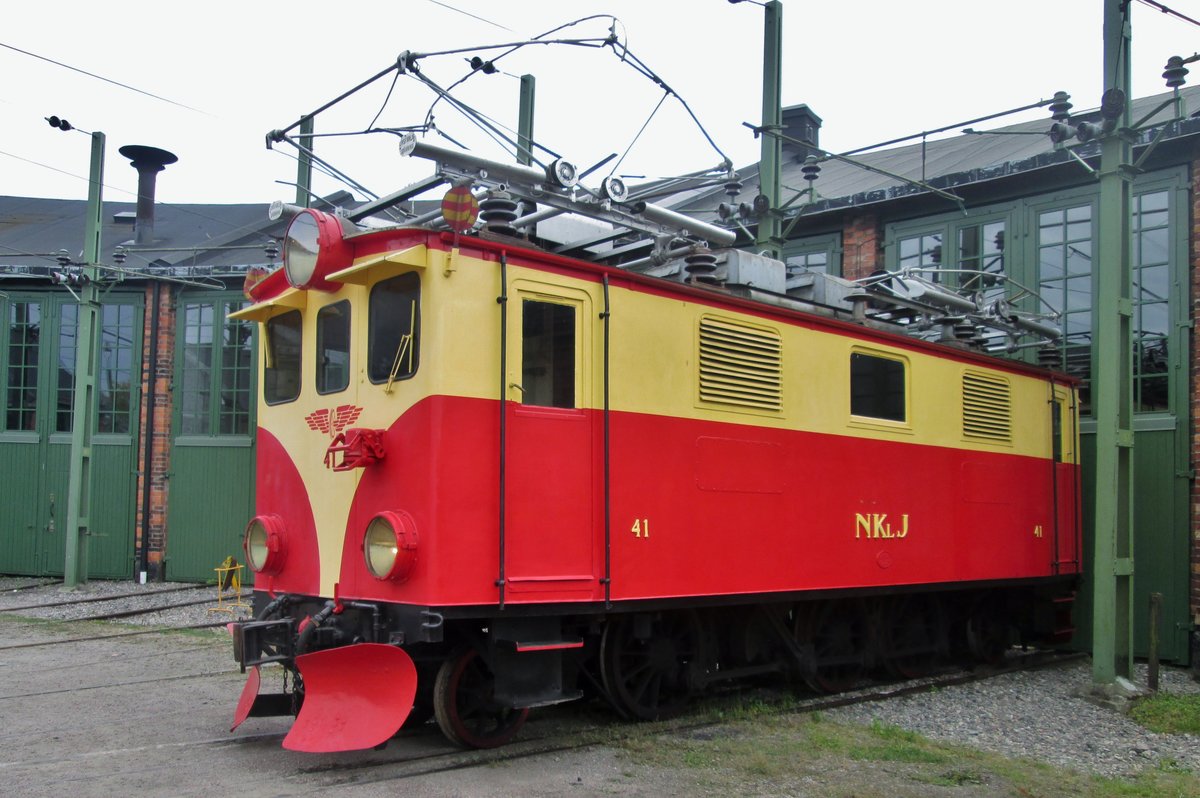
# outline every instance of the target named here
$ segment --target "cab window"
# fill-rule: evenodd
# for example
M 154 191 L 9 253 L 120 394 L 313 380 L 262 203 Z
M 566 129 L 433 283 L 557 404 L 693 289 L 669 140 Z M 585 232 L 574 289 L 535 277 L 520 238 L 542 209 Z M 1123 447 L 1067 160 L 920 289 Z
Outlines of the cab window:
M 380 281 L 371 289 L 368 312 L 368 377 L 372 383 L 388 383 L 413 377 L 419 365 L 420 311 L 420 281 L 417 273 L 411 272 Z
M 905 365 L 902 360 L 856 352 L 851 353 L 851 415 L 900 422 L 906 422 Z
M 301 313 L 297 310 L 292 310 L 269 319 L 266 324 L 266 365 L 264 373 L 264 398 L 269 405 L 295 400 L 300 392 L 302 327 Z
M 576 334 L 575 307 L 568 305 L 525 299 L 523 303 L 522 387 L 524 404 L 560 408 L 575 408 L 575 372 Z
M 316 388 L 318 393 L 323 394 L 345 390 L 349 382 L 350 312 L 350 304 L 348 300 L 343 301 L 321 308 L 317 314 L 316 337 Z

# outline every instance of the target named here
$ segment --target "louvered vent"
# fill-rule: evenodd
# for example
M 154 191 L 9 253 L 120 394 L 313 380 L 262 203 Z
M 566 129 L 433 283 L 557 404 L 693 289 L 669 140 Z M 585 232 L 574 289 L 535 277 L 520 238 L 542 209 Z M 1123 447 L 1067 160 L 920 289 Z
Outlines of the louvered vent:
M 781 410 L 782 343 L 779 333 L 711 318 L 702 318 L 700 322 L 700 399 L 704 402 L 737 407 L 776 411 Z
M 963 374 L 963 433 L 965 437 L 996 442 L 1011 442 L 1012 429 L 1011 412 L 1011 387 L 1004 378 L 989 374 L 969 371 Z

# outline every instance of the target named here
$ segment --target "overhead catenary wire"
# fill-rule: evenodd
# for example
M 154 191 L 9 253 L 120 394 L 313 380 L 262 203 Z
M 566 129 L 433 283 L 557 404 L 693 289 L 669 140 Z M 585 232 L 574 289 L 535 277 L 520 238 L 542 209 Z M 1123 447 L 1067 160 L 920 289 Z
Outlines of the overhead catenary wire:
M 22 54 L 84 75 L 157 100 L 201 114 L 209 115 L 209 113 L 177 101 L 158 95 L 119 81 L 65 63 L 0 41 L 0 47 L 8 49 Z

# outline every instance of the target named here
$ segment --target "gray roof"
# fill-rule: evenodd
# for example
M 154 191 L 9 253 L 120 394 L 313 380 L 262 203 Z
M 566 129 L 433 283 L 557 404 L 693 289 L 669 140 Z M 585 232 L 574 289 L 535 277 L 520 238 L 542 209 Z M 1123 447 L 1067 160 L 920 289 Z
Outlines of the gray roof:
M 114 248 L 124 245 L 128 254 L 124 267 L 131 270 L 161 270 L 173 273 L 237 273 L 249 266 L 269 263 L 264 245 L 280 240 L 288 220 L 270 221 L 266 204 L 155 204 L 153 244 L 142 247 L 133 245 L 136 204 L 127 202 L 104 202 L 100 261 L 112 265 Z M 86 222 L 87 201 L 0 196 L 0 273 L 21 273 L 46 274 L 46 269 L 57 267 L 55 253 L 64 249 L 73 261 L 81 261 Z M 350 194 L 343 192 L 327 199 L 337 204 L 350 200 Z
M 1047 134 L 1052 121 L 1048 111 L 1043 119 L 996 128 L 981 133 L 965 134 L 853 155 L 854 160 L 905 178 L 927 182 L 945 190 L 1065 163 L 1073 159 L 1063 148 L 1056 149 Z M 817 202 L 803 210 L 805 215 L 894 199 L 929 192 L 908 182 L 835 159 L 821 160 L 821 171 L 815 183 Z M 711 188 L 672 205 L 675 209 L 708 219 L 718 203 L 731 201 L 721 188 Z M 801 171 L 804 158 L 794 145 L 788 144 L 792 157 L 785 157 L 781 172 L 784 203 L 807 185 Z M 750 203 L 759 192 L 757 163 L 738 170 L 744 188 L 732 203 Z M 1136 122 L 1172 96 L 1167 93 L 1132 101 L 1132 117 Z M 1200 86 L 1181 89 L 1186 108 L 1200 108 Z M 1176 132 L 1181 135 L 1200 133 L 1200 120 L 1190 119 Z M 1072 147 L 1085 158 L 1099 154 L 1098 144 L 1078 145 Z M 1172 116 L 1170 107 L 1157 112 L 1150 121 L 1166 122 Z M 1072 114 L 1072 121 L 1098 119 L 1098 111 Z M 806 204 L 801 199 L 792 208 Z M 1143 134 L 1143 142 L 1148 140 L 1151 134 Z

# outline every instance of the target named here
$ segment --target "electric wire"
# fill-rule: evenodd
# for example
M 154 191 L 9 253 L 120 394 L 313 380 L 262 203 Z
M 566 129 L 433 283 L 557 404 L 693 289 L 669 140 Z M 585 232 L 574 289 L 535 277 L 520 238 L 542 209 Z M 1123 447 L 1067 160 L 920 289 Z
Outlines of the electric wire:
M 207 112 L 182 103 L 97 74 L 5 43 L 0 41 L 0 47 L 8 49 L 105 82 L 172 105 L 206 115 L 211 115 Z
M 1142 4 L 1159 11 L 1164 14 L 1172 16 L 1197 26 L 1200 26 L 1200 22 L 1160 3 L 1155 0 L 1137 0 Z
M 440 0 L 426 0 L 432 4 L 477 20 L 509 32 L 515 32 L 510 28 L 495 22 L 451 5 Z

